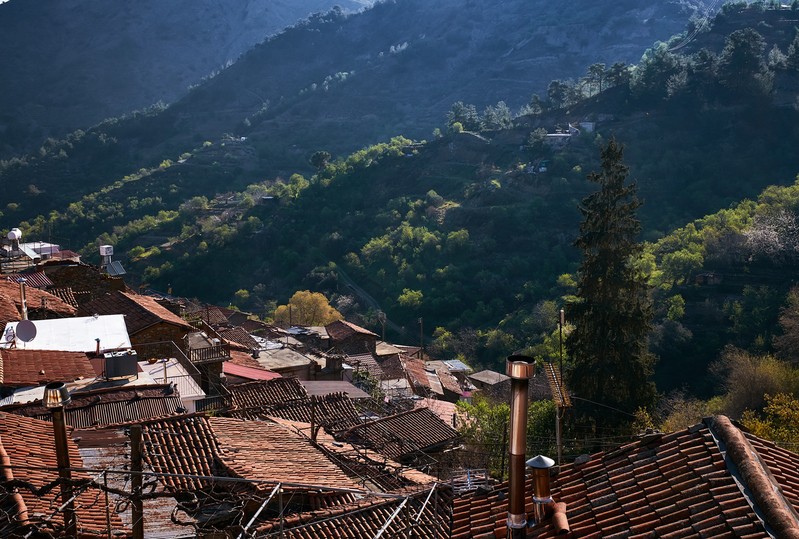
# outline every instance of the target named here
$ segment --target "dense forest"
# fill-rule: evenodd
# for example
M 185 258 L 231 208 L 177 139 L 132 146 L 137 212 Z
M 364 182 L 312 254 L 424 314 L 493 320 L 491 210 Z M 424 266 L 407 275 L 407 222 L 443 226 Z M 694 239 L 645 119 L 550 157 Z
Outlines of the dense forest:
M 586 176 L 600 166 L 600 152 L 612 137 L 621 144 L 640 198 L 641 248 L 633 263 L 651 287 L 653 319 L 647 347 L 656 358 L 654 377 L 662 405 L 648 416 L 663 425 L 712 410 L 770 410 L 778 395 L 796 392 L 797 376 L 790 363 L 799 352 L 790 335 L 799 307 L 796 286 L 799 155 L 799 36 L 795 23 L 797 8 L 728 3 L 713 19 L 695 19 L 686 32 L 649 48 L 638 63 L 594 63 L 578 78 L 553 80 L 543 90 L 531 88 L 518 112 L 511 111 L 512 95 L 483 106 L 456 99 L 421 141 L 402 133 L 349 154 L 337 155 L 337 146 L 321 135 L 313 141 L 315 151 L 279 149 L 292 159 L 280 159 L 260 135 L 267 126 L 255 115 L 223 137 L 182 136 L 161 144 L 157 155 L 151 147 L 119 144 L 144 130 L 173 133 L 181 106 L 145 111 L 44 144 L 37 155 L 0 162 L 2 180 L 26 184 L 24 197 L 3 207 L 2 223 L 19 225 L 26 237 L 68 239 L 91 261 L 99 244 L 113 244 L 137 285 L 237 307 L 267 319 L 298 290 L 322 291 L 340 313 L 366 327 L 377 328 L 380 311 L 390 320 L 387 340 L 416 341 L 421 320 L 430 354 L 444 359 L 461 358 L 473 366 L 500 369 L 506 355 L 518 351 L 550 361 L 558 356 L 558 310 L 564 307 L 568 326 L 578 284 L 580 203 L 593 189 Z M 301 160 L 303 166 L 265 178 L 263 162 L 275 159 L 283 165 Z M 760 364 L 763 377 L 746 396 L 736 384 Z M 134 155 L 160 158 L 135 172 L 127 167 Z M 115 180 L 88 190 L 94 169 Z M 749 422 L 767 430 L 775 425 L 753 414 Z M 45 202 L 57 184 L 60 195 L 50 207 Z M 29 213 L 40 201 L 45 212 Z M 343 75 L 327 84 L 345 83 Z

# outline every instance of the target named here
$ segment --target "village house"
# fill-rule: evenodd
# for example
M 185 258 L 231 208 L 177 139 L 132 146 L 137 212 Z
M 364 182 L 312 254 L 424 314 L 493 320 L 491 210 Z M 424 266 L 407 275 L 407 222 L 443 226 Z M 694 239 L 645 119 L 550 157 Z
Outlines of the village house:
M 329 338 L 329 344 L 330 348 L 346 354 L 361 354 L 366 353 L 375 354 L 377 345 L 378 335 L 370 331 L 355 324 L 343 320 L 339 320 L 324 326 Z
M 37 320 L 53 318 L 71 317 L 76 315 L 76 308 L 65 301 L 61 298 L 46 291 L 26 285 L 27 280 L 20 282 L 21 278 L 8 277 L 0 277 L 0 325 L 4 325 L 10 322 L 25 319 Z

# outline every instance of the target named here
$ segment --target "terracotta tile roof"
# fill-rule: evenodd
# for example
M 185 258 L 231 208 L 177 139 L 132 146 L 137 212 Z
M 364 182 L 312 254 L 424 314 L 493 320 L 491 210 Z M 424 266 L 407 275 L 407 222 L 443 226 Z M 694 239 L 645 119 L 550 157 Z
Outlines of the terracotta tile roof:
M 339 468 L 310 444 L 307 440 L 282 425 L 263 421 L 249 421 L 235 418 L 219 417 L 210 417 L 208 421 L 218 441 L 221 459 L 234 476 L 245 478 L 277 482 L 287 482 L 341 488 L 357 488 L 356 484 Z
M 26 287 L 26 299 L 29 310 L 41 310 L 42 304 L 46 305 L 46 311 L 56 317 L 75 316 L 76 309 L 58 297 L 45 291 L 30 287 Z M 19 284 L 5 279 L 0 279 L 0 324 L 20 320 L 22 309 Z
M 143 424 L 144 458 L 155 473 L 177 474 L 160 477 L 163 483 L 170 492 L 213 490 L 214 481 L 191 476 L 212 476 L 229 477 L 228 472 L 217 458 L 219 454 L 219 444 L 209 425 L 206 417 L 200 413 L 147 422 Z
M 258 361 L 253 358 L 251 353 L 238 350 L 230 349 L 230 360 L 225 363 L 230 363 L 241 366 L 246 367 L 255 368 L 259 368 L 263 369 Z
M 217 331 L 221 338 L 233 345 L 237 345 L 244 348 L 246 350 L 255 350 L 261 347 L 259 343 L 245 330 L 241 327 L 237 327 L 226 329 L 219 328 Z
M 79 311 L 88 317 L 94 314 L 106 315 L 113 314 L 124 314 L 129 334 L 133 335 L 147 328 L 159 323 L 164 322 L 172 324 L 191 331 L 193 327 L 181 318 L 158 303 L 154 298 L 127 292 L 112 291 L 82 306 Z
M 288 539 L 360 539 L 366 537 L 377 537 L 382 530 L 384 537 L 396 538 L 409 536 L 430 539 L 445 539 L 449 537 L 450 510 L 451 490 L 441 485 L 437 485 L 435 496 L 430 496 L 431 488 L 400 491 L 396 498 L 365 497 L 353 503 L 311 513 L 299 513 L 281 521 L 276 520 L 259 525 L 256 532 L 256 537 L 284 537 Z
M 262 492 L 271 490 L 276 482 L 315 485 L 316 489 L 297 485 L 285 486 L 287 490 L 303 491 L 316 490 L 320 487 L 357 488 L 356 484 L 340 469 L 306 439 L 285 426 L 263 421 L 254 421 L 225 417 L 208 417 L 201 415 L 188 415 L 147 423 L 144 428 L 145 458 L 155 472 L 170 474 L 162 477 L 165 486 L 173 492 L 188 491 L 210 492 L 213 488 L 239 492 Z M 250 479 L 253 483 L 211 480 L 190 476 L 212 476 Z M 331 496 L 339 501 L 350 499 L 350 494 Z
M 188 309 L 186 315 L 200 318 L 208 324 L 214 327 L 227 324 L 228 320 L 227 318 L 218 307 L 209 305 L 203 306 L 197 306 L 189 311 Z
M 683 431 L 665 435 L 656 434 L 641 440 L 563 467 L 552 483 L 552 499 L 565 503 L 568 522 L 573 537 L 632 538 L 656 537 L 761 538 L 771 537 L 764 527 L 764 520 L 777 537 L 799 537 L 799 520 L 795 512 L 799 481 L 799 456 L 742 433 L 724 417 L 717 417 Z M 505 537 L 507 510 L 507 483 L 492 492 L 468 495 L 454 501 L 452 539 L 472 537 Z M 550 520 L 528 531 L 528 537 L 544 538 L 555 537 L 556 532 Z M 532 511 L 532 481 L 528 476 L 526 506 L 528 513 Z M 754 506 L 763 519 L 758 518 Z
M 366 329 L 345 320 L 339 320 L 325 326 L 325 328 L 330 338 L 335 341 L 342 341 L 356 334 L 378 337 L 378 335 Z
M 86 353 L 77 352 L 42 350 L 12 349 L 0 349 L 0 383 L 15 386 L 39 385 L 54 381 L 70 382 L 80 379 L 92 379 L 97 376 Z
M 77 309 L 79 304 L 78 303 L 77 298 L 71 287 L 63 287 L 61 288 L 52 288 L 48 290 L 52 294 Z
M 284 338 L 287 334 L 285 331 L 277 327 L 258 320 L 247 319 L 242 321 L 240 325 L 252 335 L 255 335 L 267 338 L 276 339 Z
M 458 438 L 458 432 L 440 419 L 434 412 L 427 408 L 419 408 L 367 422 L 352 428 L 341 434 L 341 438 L 355 444 L 367 446 L 388 457 L 402 462 L 415 456 L 416 453 L 434 451 L 454 443 Z
M 462 394 L 462 390 L 460 384 L 455 376 L 450 373 L 447 369 L 436 369 L 435 371 L 444 389 L 458 395 Z
M 190 324 L 174 313 L 159 303 L 155 298 L 130 292 L 121 292 L 122 295 L 132 302 L 139 306 L 141 310 L 146 311 L 141 313 L 142 318 L 152 315 L 158 318 L 162 321 L 170 323 L 190 330 L 194 329 Z
M 241 410 L 297 401 L 306 400 L 309 396 L 299 380 L 295 378 L 279 378 L 274 380 L 249 382 L 228 386 L 232 399 L 234 408 Z
M 177 414 L 182 405 L 179 394 L 169 385 L 157 385 L 99 389 L 91 391 L 71 394 L 72 401 L 65 407 L 65 423 L 77 429 L 101 428 Z M 3 407 L 3 411 L 51 422 L 52 416 L 50 410 L 44 407 L 40 401 L 30 403 Z
M 423 399 L 414 401 L 414 408 L 428 408 L 435 413 L 446 423 L 456 429 L 459 424 L 465 421 L 465 413 L 461 412 L 455 403 L 436 399 Z
M 357 370 L 366 370 L 370 375 L 379 380 L 384 378 L 384 372 L 382 368 L 371 353 L 366 353 L 362 354 L 355 354 L 347 355 L 344 362 L 352 366 Z
M 40 489 L 58 479 L 56 452 L 52 424 L 34 419 L 0 412 L 0 459 L 9 463 L 11 467 L 3 470 L 5 476 L 30 483 L 33 487 Z M 28 489 L 20 486 L 14 505 L 26 511 L 29 523 L 42 530 L 46 536 L 55 536 L 53 528 L 60 530 L 63 523 L 63 516 L 56 511 L 60 492 L 58 487 L 38 497 Z M 102 495 L 97 489 L 87 488 L 75 498 L 75 508 L 79 537 L 95 536 L 105 534 L 107 528 L 105 508 Z M 83 464 L 76 444 L 68 437 L 68 445 L 70 464 L 73 468 L 82 468 Z M 110 513 L 112 531 L 127 533 L 122 523 L 111 506 Z M 85 472 L 72 471 L 72 480 L 90 479 Z M 8 505 L 8 500 L 4 499 L 2 505 Z M 7 520 L 5 514 L 0 520 Z M 0 495 L 5 499 L 9 494 Z
M 380 365 L 386 375 L 392 378 L 404 378 L 408 380 L 415 394 L 425 397 L 435 395 L 444 396 L 444 386 L 438 375 L 437 371 L 428 370 L 424 361 L 404 354 L 384 360 Z M 457 380 L 448 380 L 448 383 L 453 384 L 458 387 L 456 392 L 460 395 L 460 389 L 457 384 Z
M 74 251 L 67 249 L 63 249 L 56 253 L 52 253 L 51 258 L 58 260 L 65 260 L 67 259 L 80 261 L 81 255 Z
M 334 393 L 318 397 L 314 396 L 292 401 L 280 402 L 243 409 L 234 409 L 227 412 L 229 416 L 251 419 L 261 419 L 274 417 L 294 421 L 306 422 L 310 423 L 313 417 L 315 423 L 332 432 L 343 431 L 361 423 L 360 416 L 351 399 L 346 393 Z
M 9 322 L 21 320 L 21 315 L 20 311 L 12 299 L 0 293 L 0 326 L 3 326 Z
M 414 485 L 431 485 L 436 482 L 436 478 L 413 468 L 409 468 L 389 459 L 383 455 L 367 449 L 338 441 L 331 435 L 319 429 L 316 435 L 316 446 L 352 478 L 359 482 L 362 488 L 380 492 L 387 492 Z M 311 439 L 311 423 L 292 421 L 276 418 L 272 420 L 293 429 L 307 438 Z

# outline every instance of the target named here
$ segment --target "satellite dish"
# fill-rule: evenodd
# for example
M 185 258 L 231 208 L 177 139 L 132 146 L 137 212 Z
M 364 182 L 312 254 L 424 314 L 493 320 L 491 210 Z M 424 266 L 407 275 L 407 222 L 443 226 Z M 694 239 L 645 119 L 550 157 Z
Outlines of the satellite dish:
M 16 329 L 16 335 L 21 341 L 26 342 L 30 342 L 36 337 L 37 333 L 37 329 L 35 325 L 32 321 L 28 320 L 22 320 L 17 324 Z

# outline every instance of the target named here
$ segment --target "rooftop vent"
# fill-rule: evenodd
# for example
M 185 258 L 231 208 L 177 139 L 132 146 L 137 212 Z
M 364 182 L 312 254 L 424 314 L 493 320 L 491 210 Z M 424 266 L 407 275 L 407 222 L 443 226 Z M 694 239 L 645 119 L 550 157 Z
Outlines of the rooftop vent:
M 544 520 L 547 505 L 553 502 L 550 489 L 550 469 L 556 464 L 551 458 L 539 455 L 525 462 L 533 471 L 534 487 L 533 497 L 534 507 L 535 523 L 538 524 Z

